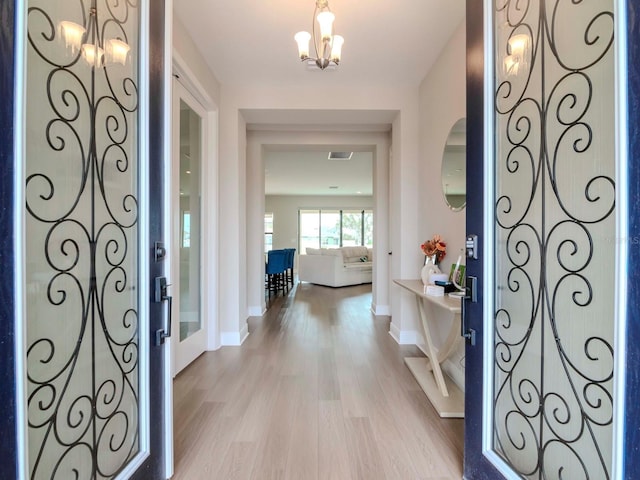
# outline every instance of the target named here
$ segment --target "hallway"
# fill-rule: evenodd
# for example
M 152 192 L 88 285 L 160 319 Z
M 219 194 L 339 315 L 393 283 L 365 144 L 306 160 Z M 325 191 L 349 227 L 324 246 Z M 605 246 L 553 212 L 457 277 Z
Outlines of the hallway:
M 227 347 L 202 355 L 174 380 L 175 479 L 293 479 L 297 480 L 316 479 L 391 479 L 454 480 L 462 477 L 463 441 L 463 419 L 440 419 L 404 364 L 403 356 L 420 354 L 416 346 L 398 346 L 389 334 L 389 317 L 375 317 L 370 313 L 371 285 L 333 289 L 304 283 L 296 285 L 287 297 L 276 297 L 264 317 L 252 317 L 249 321 L 250 335 L 241 347 Z

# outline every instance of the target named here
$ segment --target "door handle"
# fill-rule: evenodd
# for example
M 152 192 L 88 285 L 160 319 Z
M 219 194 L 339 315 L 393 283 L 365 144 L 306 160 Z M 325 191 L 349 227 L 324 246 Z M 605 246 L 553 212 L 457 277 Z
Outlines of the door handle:
M 162 345 L 165 341 L 165 339 L 171 336 L 172 316 L 172 297 L 167 292 L 168 286 L 171 286 L 167 282 L 166 277 L 156 277 L 154 280 L 154 300 L 156 303 L 167 302 L 168 309 L 166 317 L 166 328 L 156 330 L 155 335 L 155 345 L 157 346 Z
M 477 277 L 467 275 L 465 283 L 465 294 L 462 298 L 461 303 L 461 336 L 465 338 L 468 343 L 473 346 L 476 344 L 476 332 L 474 329 L 468 328 L 467 319 L 466 302 L 469 301 L 473 303 L 477 303 Z

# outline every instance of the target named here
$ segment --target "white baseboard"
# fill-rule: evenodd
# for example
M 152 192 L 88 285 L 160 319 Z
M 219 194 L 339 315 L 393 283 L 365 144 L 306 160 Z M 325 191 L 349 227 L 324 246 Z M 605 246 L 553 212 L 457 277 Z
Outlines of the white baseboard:
M 418 333 L 414 330 L 401 330 L 393 323 L 391 323 L 389 333 L 399 345 L 404 345 L 417 344 L 420 337 Z
M 245 322 L 245 325 L 241 331 L 235 332 L 221 332 L 220 336 L 221 338 L 221 346 L 238 346 L 242 345 L 242 344 L 249 334 L 248 330 L 248 326 Z
M 249 306 L 247 311 L 247 315 L 251 317 L 256 317 L 263 316 L 266 311 L 266 307 L 258 306 Z
M 391 314 L 391 310 L 389 305 L 377 305 L 372 303 L 371 308 L 372 313 L 377 316 L 390 316 Z

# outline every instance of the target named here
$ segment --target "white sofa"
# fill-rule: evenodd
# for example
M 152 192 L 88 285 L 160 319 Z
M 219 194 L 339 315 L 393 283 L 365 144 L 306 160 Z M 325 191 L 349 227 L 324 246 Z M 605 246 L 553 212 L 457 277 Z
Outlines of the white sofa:
M 298 264 L 298 280 L 326 286 L 337 287 L 368 283 L 372 282 L 373 251 L 364 247 L 343 247 L 335 249 L 320 249 L 306 248 L 306 254 L 299 255 Z

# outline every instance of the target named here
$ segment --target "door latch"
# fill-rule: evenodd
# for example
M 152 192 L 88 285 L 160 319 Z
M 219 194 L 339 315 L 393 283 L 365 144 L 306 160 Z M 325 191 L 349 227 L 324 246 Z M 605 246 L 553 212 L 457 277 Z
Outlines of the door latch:
M 156 241 L 155 243 L 154 241 L 153 253 L 155 262 L 158 262 L 164 260 L 166 256 L 166 249 L 163 242 L 160 242 Z
M 476 332 L 474 329 L 468 328 L 467 319 L 466 302 L 469 301 L 476 304 L 478 300 L 477 295 L 477 277 L 473 276 L 467 276 L 465 283 L 465 295 L 462 299 L 461 308 L 461 336 L 465 338 L 468 343 L 473 346 L 476 344 Z
M 166 328 L 156 330 L 155 335 L 155 345 L 157 346 L 162 345 L 165 341 L 165 339 L 171 336 L 172 314 L 172 297 L 168 293 L 168 286 L 171 286 L 167 282 L 166 277 L 154 277 L 154 300 L 157 304 L 166 301 L 168 308 L 166 319 Z
M 466 236 L 465 246 L 466 248 L 466 254 L 467 258 L 478 259 L 478 238 L 476 234 L 471 234 Z

